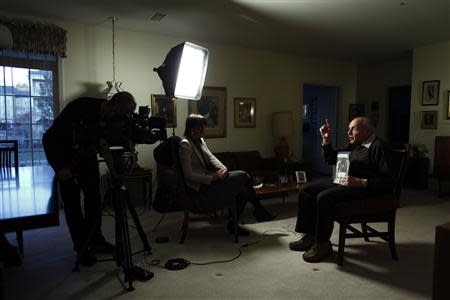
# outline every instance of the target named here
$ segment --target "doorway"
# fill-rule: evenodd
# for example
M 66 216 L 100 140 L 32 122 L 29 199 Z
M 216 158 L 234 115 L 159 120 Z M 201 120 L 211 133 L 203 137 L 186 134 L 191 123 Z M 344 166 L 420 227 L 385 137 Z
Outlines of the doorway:
M 393 87 L 389 88 L 388 94 L 388 126 L 387 130 L 388 134 L 388 142 L 394 147 L 405 144 L 405 143 L 409 143 L 409 133 L 410 117 L 411 95 L 411 86 L 409 85 L 407 86 L 403 86 Z
M 324 162 L 322 155 L 321 147 L 322 139 L 319 130 L 327 118 L 333 128 L 333 133 L 331 141 L 333 147 L 336 147 L 337 135 L 338 130 L 337 126 L 338 114 L 338 87 L 308 84 L 304 84 L 303 89 L 303 111 L 302 109 L 303 127 L 302 133 L 303 141 L 302 154 L 304 161 L 311 163 L 313 174 L 318 176 L 325 175 L 331 175 L 331 167 Z

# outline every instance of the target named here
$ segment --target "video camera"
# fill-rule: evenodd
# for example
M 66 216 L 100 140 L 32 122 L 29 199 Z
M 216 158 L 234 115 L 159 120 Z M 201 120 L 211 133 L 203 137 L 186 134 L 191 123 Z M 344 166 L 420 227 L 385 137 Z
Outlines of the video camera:
M 167 138 L 166 125 L 166 121 L 164 118 L 156 117 L 149 117 L 150 109 L 148 106 L 139 106 L 138 113 L 134 113 L 130 116 L 111 119 L 105 124 L 103 136 L 110 146 L 121 146 L 128 150 L 136 144 L 152 144 L 160 140 L 164 140 Z

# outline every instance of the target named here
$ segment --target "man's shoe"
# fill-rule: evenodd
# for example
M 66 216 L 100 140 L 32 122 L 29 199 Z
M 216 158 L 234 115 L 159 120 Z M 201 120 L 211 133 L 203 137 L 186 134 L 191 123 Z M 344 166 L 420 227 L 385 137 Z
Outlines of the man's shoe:
M 246 230 L 239 226 L 237 226 L 237 232 L 239 236 L 249 236 L 250 232 Z M 228 231 L 232 234 L 235 234 L 234 225 L 232 222 L 228 222 L 227 227 Z
M 315 262 L 319 262 L 325 259 L 331 255 L 333 251 L 332 246 L 330 241 L 321 244 L 315 243 L 312 247 L 312 248 L 303 254 L 303 259 L 307 262 L 313 263 Z
M 105 240 L 101 241 L 94 241 L 91 246 L 91 248 L 95 253 L 112 254 L 114 251 L 115 250 L 115 246 Z
M 255 211 L 253 213 L 254 216 L 256 221 L 259 222 L 265 222 L 273 220 L 276 216 L 271 214 L 266 210 L 262 208 L 263 209 L 255 209 Z
M 289 243 L 289 249 L 293 251 L 307 251 L 311 249 L 315 242 L 313 238 L 312 237 L 308 235 L 304 235 L 300 240 L 292 242 Z

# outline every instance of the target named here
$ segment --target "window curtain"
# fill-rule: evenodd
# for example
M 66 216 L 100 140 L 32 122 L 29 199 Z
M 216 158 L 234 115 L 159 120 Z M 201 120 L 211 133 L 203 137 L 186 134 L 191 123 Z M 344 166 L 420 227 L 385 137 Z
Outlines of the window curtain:
M 0 23 L 6 26 L 11 30 L 13 39 L 13 46 L 12 50 L 40 54 L 48 54 L 61 57 L 66 57 L 66 30 L 58 26 L 51 24 L 20 19 L 12 19 L 4 17 L 0 17 Z

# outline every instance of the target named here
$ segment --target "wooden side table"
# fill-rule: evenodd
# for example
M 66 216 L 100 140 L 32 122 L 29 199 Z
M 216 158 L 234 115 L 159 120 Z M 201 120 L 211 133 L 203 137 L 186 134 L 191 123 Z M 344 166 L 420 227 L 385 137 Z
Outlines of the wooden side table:
M 152 202 L 152 169 L 146 168 L 136 168 L 131 170 L 131 172 L 125 175 L 124 179 L 129 188 L 131 184 L 139 184 L 142 188 L 138 195 L 145 197 L 143 202 L 145 209 L 149 208 Z
M 264 185 L 260 188 L 255 189 L 255 192 L 258 199 L 264 199 L 276 197 L 282 197 L 284 203 L 287 196 L 289 192 L 298 191 L 299 188 L 301 184 L 294 182 L 290 182 L 292 183 L 282 184 L 283 185 L 273 184 L 274 185 L 266 184 Z

